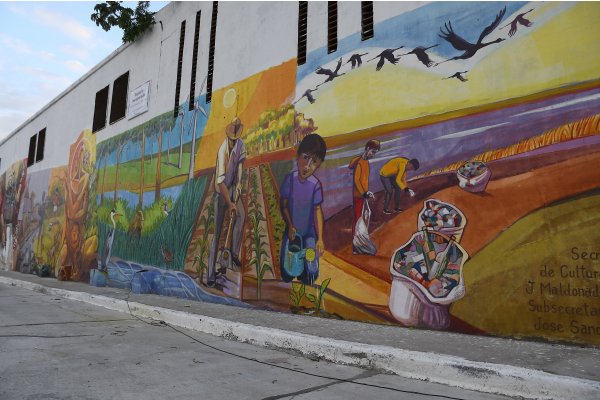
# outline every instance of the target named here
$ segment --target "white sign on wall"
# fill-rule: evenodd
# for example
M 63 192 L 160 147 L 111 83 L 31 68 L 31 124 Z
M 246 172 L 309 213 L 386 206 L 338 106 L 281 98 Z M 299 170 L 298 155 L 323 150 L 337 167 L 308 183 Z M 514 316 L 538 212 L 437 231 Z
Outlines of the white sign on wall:
M 143 113 L 148 111 L 149 107 L 149 95 L 150 81 L 146 82 L 135 89 L 131 91 L 129 96 L 128 113 L 128 119 L 131 119 Z

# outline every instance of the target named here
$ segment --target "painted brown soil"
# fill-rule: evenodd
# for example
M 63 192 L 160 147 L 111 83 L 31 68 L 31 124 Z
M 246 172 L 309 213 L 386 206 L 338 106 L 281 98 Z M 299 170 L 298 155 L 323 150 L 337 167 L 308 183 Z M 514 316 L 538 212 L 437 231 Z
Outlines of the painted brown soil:
M 350 208 L 346 209 L 329 220 L 326 226 L 329 236 L 325 238 L 328 250 L 339 249 L 334 253 L 339 257 L 379 278 L 390 282 L 389 261 L 393 252 L 404 244 L 416 230 L 418 213 L 422 207 L 422 201 L 430 196 L 453 204 L 464 213 L 468 221 L 462 238 L 461 244 L 471 256 L 475 254 L 507 228 L 524 216 L 546 205 L 590 190 L 600 186 L 600 175 L 597 170 L 600 160 L 600 151 L 592 152 L 588 147 L 586 155 L 582 149 L 562 152 L 559 156 L 555 153 L 540 156 L 533 160 L 526 158 L 499 161 L 489 165 L 494 175 L 484 194 L 475 194 L 464 191 L 454 184 L 446 188 L 455 178 L 449 174 L 422 179 L 412 185 L 418 195 L 415 199 L 405 198 L 401 207 L 407 209 L 400 214 L 387 216 L 382 213 L 383 192 L 376 194 L 377 199 L 374 207 L 371 238 L 378 248 L 377 257 L 352 255 L 350 227 L 348 223 L 351 219 Z M 507 176 L 509 170 L 521 172 L 516 175 Z M 553 163 L 544 166 L 544 161 Z

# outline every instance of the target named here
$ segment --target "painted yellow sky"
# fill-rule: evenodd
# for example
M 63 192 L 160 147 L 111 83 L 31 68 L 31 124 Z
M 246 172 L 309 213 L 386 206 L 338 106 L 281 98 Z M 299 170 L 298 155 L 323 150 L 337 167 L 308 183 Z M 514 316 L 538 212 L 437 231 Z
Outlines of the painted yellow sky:
M 244 80 L 213 92 L 211 110 L 205 131 L 195 159 L 195 171 L 215 166 L 216 155 L 219 147 L 226 138 L 225 133 L 226 126 L 231 122 L 234 117 L 239 116 L 246 130 L 258 121 L 259 114 L 271 108 L 278 108 L 292 97 L 295 89 L 296 61 L 294 59 L 250 77 Z
M 441 80 L 443 76 L 433 68 L 427 70 L 387 65 L 377 72 L 370 64 L 336 79 L 327 86 L 320 86 L 317 101 L 313 104 L 304 101 L 299 109 L 308 118 L 313 118 L 322 136 L 332 136 L 395 122 L 409 120 L 428 115 L 433 115 L 520 97 L 550 89 L 600 78 L 600 6 L 591 2 L 576 4 L 540 26 L 505 42 L 476 64 L 468 73 L 468 82 L 461 82 L 456 79 Z

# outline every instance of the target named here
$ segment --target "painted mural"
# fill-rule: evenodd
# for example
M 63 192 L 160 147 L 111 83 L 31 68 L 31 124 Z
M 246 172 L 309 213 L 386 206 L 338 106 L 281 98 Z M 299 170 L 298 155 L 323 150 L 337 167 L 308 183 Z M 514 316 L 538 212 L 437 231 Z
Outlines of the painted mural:
M 99 144 L 85 131 L 71 148 L 68 166 L 28 175 L 19 216 L 25 228 L 17 231 L 21 271 L 43 265 L 51 276 L 171 296 L 324 317 L 474 334 L 541 338 L 591 344 L 600 344 L 600 236 L 597 229 L 600 205 L 600 176 L 595 168 L 600 158 L 600 80 L 599 7 L 591 3 L 483 2 L 422 4 L 376 25 L 374 38 L 362 42 L 359 33 L 339 39 L 337 51 L 329 55 L 325 46 L 308 54 L 306 63 L 298 67 L 295 58 L 213 92 L 209 105 L 203 95 L 182 104 L 177 118 L 169 111 Z M 3 205 L 9 197 L 9 171 L 1 179 Z M 11 192 L 19 191 L 14 182 L 26 182 L 15 170 Z M 7 224 L 12 215 L 4 205 L 2 224 Z M 2 228 L 5 258 L 8 229 Z
M 13 270 L 17 268 L 18 264 L 16 255 L 18 255 L 18 243 L 19 231 L 23 231 L 19 223 L 19 211 L 26 185 L 27 171 L 27 158 L 12 164 L 0 178 L 0 265 L 7 270 Z

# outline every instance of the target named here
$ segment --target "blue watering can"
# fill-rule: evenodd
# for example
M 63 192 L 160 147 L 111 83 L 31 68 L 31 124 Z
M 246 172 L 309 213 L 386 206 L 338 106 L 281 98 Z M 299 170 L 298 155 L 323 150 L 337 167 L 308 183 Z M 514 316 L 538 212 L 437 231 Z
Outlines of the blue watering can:
M 305 260 L 310 273 L 311 272 L 318 269 L 315 249 L 311 248 L 305 248 L 302 237 L 296 233 L 294 239 L 288 242 L 284 259 L 284 263 L 283 267 L 287 274 L 293 277 L 297 277 L 301 275 L 304 270 Z

